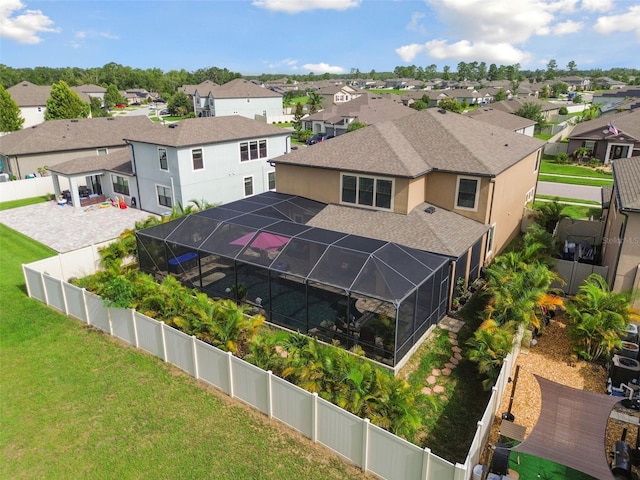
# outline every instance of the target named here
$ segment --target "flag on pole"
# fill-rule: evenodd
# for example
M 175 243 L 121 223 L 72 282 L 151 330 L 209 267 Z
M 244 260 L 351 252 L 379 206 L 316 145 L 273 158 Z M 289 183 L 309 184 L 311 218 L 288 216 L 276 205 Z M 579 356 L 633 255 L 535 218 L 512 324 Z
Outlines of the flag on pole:
M 614 123 L 610 122 L 609 127 L 608 129 L 609 133 L 613 134 L 614 136 L 618 136 L 619 134 L 618 130 L 617 129 L 613 124 Z

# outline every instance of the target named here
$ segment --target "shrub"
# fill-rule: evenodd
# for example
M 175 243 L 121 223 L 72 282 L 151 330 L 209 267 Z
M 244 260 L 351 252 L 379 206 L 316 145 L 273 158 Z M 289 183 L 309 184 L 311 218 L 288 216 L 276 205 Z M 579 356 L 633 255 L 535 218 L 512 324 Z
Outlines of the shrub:
M 556 156 L 556 163 L 560 164 L 564 164 L 568 163 L 569 159 L 569 155 L 567 153 L 563 152 L 559 152 Z
M 559 109 L 559 114 L 562 115 L 568 115 L 568 111 L 566 107 L 565 108 L 564 106 Z

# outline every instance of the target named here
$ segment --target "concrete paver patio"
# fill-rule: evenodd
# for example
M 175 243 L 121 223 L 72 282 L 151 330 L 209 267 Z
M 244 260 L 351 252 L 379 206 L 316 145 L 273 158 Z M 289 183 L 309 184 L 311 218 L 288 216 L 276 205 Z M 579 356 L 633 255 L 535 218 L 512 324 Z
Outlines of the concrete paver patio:
M 61 253 L 113 239 L 119 236 L 124 230 L 134 228 L 135 223 L 154 215 L 148 212 L 130 208 L 121 209 L 113 207 L 86 209 L 76 209 L 71 206 L 60 206 L 54 201 L 0 211 L 0 222 L 13 229 Z

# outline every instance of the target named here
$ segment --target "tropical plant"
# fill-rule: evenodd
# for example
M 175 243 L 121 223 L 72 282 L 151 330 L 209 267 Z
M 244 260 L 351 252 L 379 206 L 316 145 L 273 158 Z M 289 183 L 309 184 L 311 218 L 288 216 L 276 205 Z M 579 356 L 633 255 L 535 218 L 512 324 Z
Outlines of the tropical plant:
M 224 299 L 214 302 L 211 315 L 213 322 L 213 329 L 210 340 L 213 344 L 233 353 L 240 358 L 244 358 L 249 351 L 249 344 L 258 332 L 260 328 L 264 323 L 265 319 L 262 315 L 246 315 L 249 309 L 249 305 L 238 305 L 231 300 Z
M 310 92 L 308 95 L 308 100 L 307 105 L 309 109 L 309 113 L 312 114 L 317 112 L 322 109 L 322 97 L 319 93 L 315 92 Z
M 542 113 L 541 105 L 533 102 L 524 102 L 520 108 L 515 112 L 514 111 L 515 115 L 535 121 L 537 123 L 536 128 L 539 131 L 541 127 L 545 125 L 546 121 Z
M 566 315 L 569 321 L 568 334 L 576 353 L 586 360 L 595 361 L 601 358 L 609 359 L 614 349 L 621 346 L 620 336 L 624 334 L 630 321 L 640 321 L 640 312 L 631 307 L 629 294 L 624 293 L 612 292 L 604 278 L 597 274 L 590 274 L 579 288 L 577 295 L 566 304 Z
M 468 339 L 466 344 L 469 348 L 466 354 L 467 358 L 477 364 L 479 373 L 487 377 L 483 382 L 483 388 L 488 391 L 494 384 L 499 375 L 502 364 L 507 355 L 512 351 L 514 334 L 515 332 L 513 323 L 509 323 L 502 325 L 492 319 L 486 319 L 474 333 L 474 336 Z
M 542 202 L 535 205 L 534 209 L 537 211 L 535 221 L 541 225 L 548 233 L 553 233 L 559 221 L 564 218 L 568 218 L 568 216 L 562 213 L 564 206 L 558 202 L 559 198 L 556 197 L 552 202 Z

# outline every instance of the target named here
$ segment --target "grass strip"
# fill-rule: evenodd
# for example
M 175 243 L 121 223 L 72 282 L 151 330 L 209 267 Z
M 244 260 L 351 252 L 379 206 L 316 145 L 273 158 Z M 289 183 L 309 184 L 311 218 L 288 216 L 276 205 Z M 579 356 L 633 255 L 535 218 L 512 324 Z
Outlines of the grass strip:
M 613 184 L 613 180 L 607 180 L 591 178 L 577 178 L 560 176 L 556 176 L 540 174 L 538 180 L 547 182 L 556 183 L 560 183 L 576 185 L 591 186 L 601 187 L 602 186 L 608 186 Z
M 575 203 L 593 205 L 600 206 L 601 202 L 597 201 L 589 200 L 576 199 L 564 197 L 560 197 L 545 195 L 536 195 L 536 200 L 540 199 L 545 200 L 552 200 L 550 201 L 556 200 L 560 203 Z
M 212 389 L 204 387 L 188 375 L 152 356 L 123 345 L 108 335 L 86 326 L 26 297 L 21 264 L 56 254 L 51 250 L 0 224 L 0 303 L 1 311 L 0 330 L 2 406 L 0 410 L 0 478 L 99 479 L 124 478 L 137 479 L 222 478 L 281 479 L 298 480 L 302 478 L 343 479 L 367 478 L 359 470 L 280 424 Z
M 23 199 L 14 200 L 10 201 L 0 202 L 0 211 L 6 210 L 39 203 L 43 203 L 49 201 L 50 197 L 46 195 L 38 197 L 34 197 Z
M 543 160 L 540 166 L 540 174 L 552 174 L 572 176 L 589 177 L 607 179 L 613 179 L 612 173 L 601 171 L 587 167 L 572 165 L 565 165 Z

